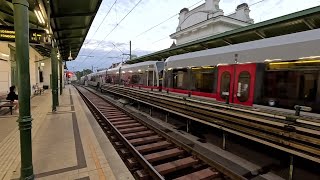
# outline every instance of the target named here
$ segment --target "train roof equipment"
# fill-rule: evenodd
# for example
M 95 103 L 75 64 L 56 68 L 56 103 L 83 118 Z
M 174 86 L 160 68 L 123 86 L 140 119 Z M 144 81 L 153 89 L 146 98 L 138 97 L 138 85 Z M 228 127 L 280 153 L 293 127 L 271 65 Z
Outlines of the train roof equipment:
M 224 64 L 247 63 L 252 62 L 260 62 L 282 60 L 294 60 L 304 58 L 302 57 L 319 56 L 320 54 L 319 50 L 320 38 L 320 29 L 316 29 L 314 30 L 306 31 L 287 35 L 254 41 L 242 43 L 234 45 L 200 51 L 178 55 L 169 57 L 166 61 L 166 69 L 184 67 L 189 67 L 193 66 L 197 67 L 201 66 L 216 65 L 223 63 Z

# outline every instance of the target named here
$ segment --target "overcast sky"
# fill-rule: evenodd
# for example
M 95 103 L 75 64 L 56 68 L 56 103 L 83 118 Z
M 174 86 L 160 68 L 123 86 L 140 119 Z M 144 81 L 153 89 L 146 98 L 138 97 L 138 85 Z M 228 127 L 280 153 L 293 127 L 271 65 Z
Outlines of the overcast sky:
M 175 32 L 178 24 L 178 14 L 181 9 L 185 7 L 192 9 L 202 4 L 206 0 L 116 0 L 103 0 L 99 10 L 94 20 L 84 43 L 76 60 L 67 63 L 69 70 L 74 71 L 81 70 L 85 68 L 104 68 L 109 67 L 112 63 L 124 61 L 129 57 L 121 54 L 129 52 L 129 41 L 132 40 L 132 53 L 140 56 L 163 49 L 169 48 L 173 41 L 169 35 Z M 245 2 L 249 4 L 251 12 L 249 17 L 253 18 L 255 23 L 267 20 L 306 9 L 320 5 L 320 0 L 220 0 L 220 9 L 223 9 L 225 16 L 235 11 L 236 6 Z M 167 21 L 157 26 L 156 26 L 163 21 Z M 156 27 L 150 30 L 154 26 Z

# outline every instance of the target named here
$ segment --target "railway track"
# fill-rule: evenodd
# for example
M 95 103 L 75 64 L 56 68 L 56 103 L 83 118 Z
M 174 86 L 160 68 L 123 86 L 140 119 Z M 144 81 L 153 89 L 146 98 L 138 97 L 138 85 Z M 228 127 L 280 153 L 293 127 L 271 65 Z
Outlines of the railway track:
M 184 99 L 171 97 L 164 94 L 118 86 L 114 86 L 104 86 L 103 90 L 120 96 L 128 98 L 137 102 L 143 103 L 156 108 L 196 121 L 218 128 L 223 130 L 264 144 L 301 157 L 320 163 L 320 127 L 308 124 L 304 124 L 291 119 L 290 118 L 286 119 L 274 117 L 267 117 L 263 115 L 259 115 L 248 112 L 238 112 L 232 109 L 226 109 L 222 107 L 216 107 L 209 104 L 189 101 Z
M 215 162 L 210 161 L 199 153 L 190 148 L 167 136 L 165 131 L 154 128 L 135 116 L 129 113 L 124 109 L 104 99 L 90 91 L 82 87 L 76 87 L 87 105 L 110 140 L 136 179 L 175 179 L 179 180 L 214 179 L 246 179 Z

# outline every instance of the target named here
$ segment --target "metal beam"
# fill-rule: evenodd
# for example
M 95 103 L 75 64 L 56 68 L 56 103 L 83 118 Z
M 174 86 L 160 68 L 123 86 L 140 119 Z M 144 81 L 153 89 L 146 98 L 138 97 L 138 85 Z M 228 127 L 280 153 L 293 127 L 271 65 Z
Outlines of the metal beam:
M 202 43 L 199 43 L 199 45 L 207 49 L 209 49 L 207 46 Z
M 61 50 L 59 49 L 60 54 L 68 54 L 69 56 L 70 50 L 70 49 L 65 49 Z M 78 52 L 80 49 L 81 48 L 77 48 L 75 49 L 71 49 L 71 54 L 72 53 Z
M 256 30 L 255 32 L 254 30 L 255 34 L 256 34 L 263 39 L 267 38 L 266 37 L 266 35 L 260 31 Z
M 78 17 L 91 16 L 95 16 L 96 14 L 96 12 L 91 12 L 87 13 L 73 13 L 59 14 L 51 16 L 51 18 L 59 18 L 74 17 Z
M 90 28 L 88 26 L 84 26 L 82 27 L 77 27 L 69 28 L 57 29 L 53 29 L 53 32 L 70 31 L 73 30 L 82 30 Z
M 225 39 L 222 39 L 222 41 L 229 45 L 233 45 L 232 44 L 229 40 Z
M 303 19 L 303 21 L 311 30 L 316 28 L 316 25 L 307 19 Z
M 57 38 L 57 40 L 61 40 L 72 39 L 80 38 L 84 38 L 84 36 L 71 36 L 69 37 L 61 37 Z
M 4 17 L 0 17 L 0 23 L 3 25 L 8 26 L 10 24 L 6 22 L 2 19 Z

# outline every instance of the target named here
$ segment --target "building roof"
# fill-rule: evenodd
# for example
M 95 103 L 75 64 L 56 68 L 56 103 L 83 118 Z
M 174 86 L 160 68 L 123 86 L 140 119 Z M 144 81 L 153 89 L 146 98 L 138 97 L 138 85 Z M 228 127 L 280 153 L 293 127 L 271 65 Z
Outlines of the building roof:
M 77 56 L 89 30 L 93 20 L 101 4 L 102 0 L 49 0 L 51 1 L 43 0 L 28 0 L 29 4 L 29 27 L 31 28 L 45 30 L 49 21 L 52 30 L 53 36 L 55 40 L 63 60 L 68 60 L 70 50 L 74 60 Z M 13 7 L 12 0 L 1 0 L 0 7 L 0 24 L 8 26 L 13 26 L 14 22 L 13 15 Z M 39 45 L 32 44 L 31 46 L 35 48 L 42 56 L 50 57 L 51 47 L 52 46 L 43 44 Z M 40 10 L 46 23 L 40 24 L 35 13 L 35 9 Z
M 181 54 L 214 48 L 235 44 L 263 39 L 288 34 L 320 28 L 320 6 L 316 7 L 283 16 L 277 18 L 254 24 L 229 31 L 223 33 L 180 45 L 170 48 L 159 51 L 127 61 L 126 62 L 127 64 L 131 64 L 139 62 L 154 60 L 163 60 L 171 56 Z

